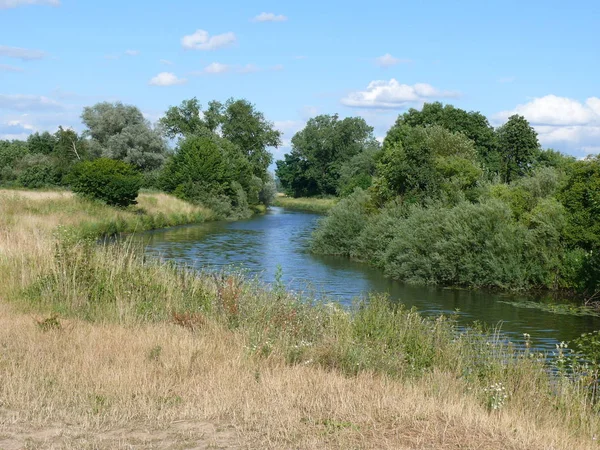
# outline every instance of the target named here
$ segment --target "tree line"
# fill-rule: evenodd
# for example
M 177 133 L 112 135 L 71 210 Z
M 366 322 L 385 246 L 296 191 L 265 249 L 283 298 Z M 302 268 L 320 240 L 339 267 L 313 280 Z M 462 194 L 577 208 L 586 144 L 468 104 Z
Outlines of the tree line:
M 338 196 L 343 198 L 320 224 L 313 236 L 312 247 L 314 252 L 343 255 L 368 262 L 382 269 L 391 277 L 408 282 L 471 287 L 489 287 L 514 290 L 546 289 L 576 292 L 589 302 L 600 301 L 600 156 L 579 160 L 551 149 L 542 149 L 535 131 L 524 117 L 513 114 L 503 126 L 494 129 L 484 115 L 432 102 L 419 110 L 411 109 L 398 117 L 380 146 L 363 118 L 340 119 L 336 116 L 319 116 L 308 121 L 307 126 L 292 138 L 292 151 L 278 162 L 276 173 L 286 193 L 292 196 Z
M 157 124 L 152 125 L 136 106 L 105 102 L 84 108 L 81 117 L 85 130 L 80 136 L 74 130 L 61 128 L 55 133 L 44 132 L 31 134 L 26 141 L 0 141 L 0 184 L 4 186 L 35 188 L 54 186 L 67 186 L 80 193 L 100 199 L 117 206 L 126 206 L 134 202 L 139 188 L 159 189 L 190 201 L 204 204 L 221 217 L 237 217 L 249 215 L 251 208 L 260 204 L 268 204 L 276 193 L 273 176 L 267 171 L 273 157 L 267 148 L 280 145 L 282 136 L 254 105 L 243 99 L 230 99 L 225 102 L 211 101 L 204 112 L 197 99 L 193 98 L 169 108 Z M 173 149 L 168 145 L 169 140 L 177 142 Z

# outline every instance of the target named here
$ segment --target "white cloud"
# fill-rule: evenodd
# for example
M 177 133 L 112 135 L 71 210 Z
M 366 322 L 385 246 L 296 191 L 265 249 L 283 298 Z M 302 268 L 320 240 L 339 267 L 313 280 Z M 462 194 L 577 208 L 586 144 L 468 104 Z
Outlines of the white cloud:
M 29 49 L 0 45 L 0 56 L 3 56 L 11 58 L 20 59 L 24 61 L 33 60 L 38 60 L 44 58 L 47 54 L 44 52 L 39 50 Z
M 284 66 L 282 64 L 278 64 L 271 67 L 270 70 L 275 71 L 280 71 L 284 70 Z
M 379 66 L 385 68 L 391 67 L 397 65 L 401 63 L 409 63 L 413 61 L 407 59 L 403 59 L 397 58 L 388 53 L 387 53 L 382 56 L 376 58 L 375 63 Z
M 593 153 L 592 149 L 597 146 L 600 141 L 600 97 L 590 97 L 584 103 L 570 98 L 553 95 L 547 95 L 516 106 L 513 110 L 501 112 L 495 115 L 495 119 L 501 122 L 506 121 L 510 115 L 517 114 L 524 116 L 538 132 L 540 142 L 544 145 L 559 145 L 568 150 L 587 153 Z
M 214 50 L 231 45 L 236 42 L 236 37 L 234 33 L 230 32 L 218 35 L 210 36 L 208 32 L 204 30 L 198 29 L 194 34 L 184 36 L 181 40 L 181 44 L 185 49 L 194 50 Z
M 168 72 L 161 72 L 150 80 L 148 84 L 155 86 L 167 86 L 180 85 L 185 84 L 188 80 L 179 78 L 175 74 Z
M 17 111 L 42 110 L 60 110 L 64 108 L 64 106 L 56 101 L 48 97 L 32 95 L 13 94 L 5 95 L 0 93 L 0 109 Z
M 160 59 L 160 61 L 159 62 L 164 65 L 173 65 L 174 63 L 172 61 L 164 59 Z
M 141 53 L 140 52 L 139 50 L 126 50 L 125 53 L 126 55 L 131 56 L 137 56 Z
M 60 6 L 60 0 L 0 0 L 0 9 L 8 9 L 26 5 L 43 5 Z
M 203 69 L 203 73 L 210 74 L 218 74 L 225 73 L 231 70 L 231 66 L 224 64 L 216 62 L 213 62 L 207 66 Z
M 393 109 L 405 108 L 408 103 L 422 103 L 428 100 L 436 98 L 442 98 L 457 97 L 458 93 L 450 91 L 441 91 L 426 83 L 419 83 L 412 85 L 402 84 L 393 78 L 388 81 L 380 80 L 372 81 L 364 91 L 358 91 L 350 93 L 340 101 L 345 106 L 366 108 Z
M 258 15 L 252 19 L 254 22 L 280 22 L 287 21 L 288 18 L 284 15 L 277 15 L 273 13 L 269 13 L 263 12 L 262 13 Z
M 23 68 L 19 67 L 1 64 L 0 65 L 0 72 L 23 72 L 24 70 Z

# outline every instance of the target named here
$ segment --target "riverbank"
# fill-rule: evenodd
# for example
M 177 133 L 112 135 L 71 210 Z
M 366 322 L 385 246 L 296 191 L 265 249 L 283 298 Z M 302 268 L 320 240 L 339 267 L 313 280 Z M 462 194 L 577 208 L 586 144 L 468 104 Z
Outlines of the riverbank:
M 575 378 L 558 368 L 553 375 L 540 358 L 480 331 L 459 334 L 451 319 L 427 319 L 414 312 L 392 306 L 379 297 L 348 312 L 332 305 L 310 305 L 286 292 L 280 283 L 267 288 L 235 275 L 201 275 L 142 257 L 133 245 L 99 246 L 86 237 L 113 213 L 117 218 L 126 213 L 47 193 L 7 197 L 0 195 L 0 447 L 31 445 L 35 447 L 104 448 L 133 445 L 161 447 L 186 445 L 257 448 L 595 448 L 600 423 L 582 371 Z M 168 197 L 154 205 L 153 214 L 167 214 Z
M 274 206 L 283 207 L 287 209 L 294 210 L 318 213 L 319 214 L 325 214 L 338 203 L 338 199 L 334 198 L 295 198 L 280 195 L 276 197 L 273 203 Z

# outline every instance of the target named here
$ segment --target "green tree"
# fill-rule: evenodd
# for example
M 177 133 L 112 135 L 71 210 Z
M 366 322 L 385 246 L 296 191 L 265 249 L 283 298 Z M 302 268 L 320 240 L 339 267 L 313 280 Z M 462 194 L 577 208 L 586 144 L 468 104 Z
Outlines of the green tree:
M 473 142 L 461 133 L 453 133 L 438 125 L 426 127 L 412 127 L 405 125 L 391 130 L 384 142 L 384 146 L 377 170 L 378 176 L 373 186 L 373 190 L 379 203 L 384 203 L 398 195 L 410 202 L 423 202 L 429 199 L 442 198 L 453 203 L 459 200 L 461 195 L 475 187 L 482 174 Z
M 321 115 L 309 120 L 305 128 L 294 135 L 292 139 L 292 151 L 284 157 L 284 161 L 278 161 L 276 173 L 286 191 L 296 197 L 300 196 L 333 195 L 337 193 L 342 166 L 355 156 L 367 149 L 377 148 L 378 144 L 373 135 L 373 129 L 360 117 L 351 117 L 340 120 L 338 115 Z
M 529 173 L 540 152 L 540 146 L 536 132 L 526 119 L 522 116 L 518 115 L 514 115 L 508 118 L 508 122 L 497 129 L 497 136 L 501 162 L 501 174 L 505 182 L 510 182 L 516 178 Z
M 180 106 L 173 106 L 168 109 L 163 117 L 159 121 L 164 133 L 168 138 L 173 139 L 177 137 L 199 134 L 204 130 L 208 129 L 207 125 L 202 116 L 202 109 L 198 100 L 195 97 L 191 99 L 183 101 Z
M 273 124 L 265 119 L 264 114 L 256 110 L 256 106 L 244 99 L 228 99 L 223 106 L 218 102 L 210 102 L 206 117 L 207 127 L 212 131 L 220 130 L 222 136 L 240 148 L 250 163 L 254 175 L 265 181 L 267 180 L 267 169 L 273 161 L 272 155 L 266 147 L 278 147 L 281 143 L 281 132 L 275 129 Z
M 103 102 L 84 109 L 81 117 L 87 128 L 85 134 L 90 137 L 89 147 L 91 152 L 113 159 L 120 160 L 134 165 L 141 170 L 146 171 L 153 170 L 161 166 L 165 162 L 167 147 L 159 132 L 151 126 L 137 107 L 120 103 L 113 103 Z
M 450 105 L 444 105 L 439 102 L 425 103 L 420 111 L 413 108 L 398 117 L 396 123 L 387 136 L 394 137 L 394 130 L 400 131 L 405 124 L 411 127 L 438 125 L 452 132 L 459 132 L 473 141 L 481 161 L 486 169 L 493 173 L 497 173 L 500 169 L 496 138 L 492 127 L 485 116 L 478 112 L 468 112 Z
M 572 246 L 581 247 L 587 250 L 600 249 L 600 156 L 595 156 L 575 163 L 572 172 L 560 194 L 559 199 L 568 212 L 568 223 L 566 236 Z
M 37 132 L 30 135 L 27 140 L 27 144 L 30 154 L 36 154 L 49 155 L 54 151 L 54 147 L 56 143 L 56 139 L 55 136 L 46 131 L 42 133 Z
M 93 161 L 84 161 L 76 165 L 69 176 L 69 180 L 72 191 L 85 197 L 102 201 L 109 205 L 125 207 L 136 203 L 141 183 L 141 176 L 133 166 L 125 162 L 104 158 L 100 158 Z
M 216 199 L 224 197 L 236 207 L 239 200 L 239 189 L 246 193 L 250 191 L 253 177 L 251 167 L 247 160 L 239 148 L 226 139 L 213 135 L 198 136 L 191 135 L 181 140 L 175 153 L 165 166 L 161 179 L 161 186 L 168 192 L 172 192 L 188 200 L 206 204 Z

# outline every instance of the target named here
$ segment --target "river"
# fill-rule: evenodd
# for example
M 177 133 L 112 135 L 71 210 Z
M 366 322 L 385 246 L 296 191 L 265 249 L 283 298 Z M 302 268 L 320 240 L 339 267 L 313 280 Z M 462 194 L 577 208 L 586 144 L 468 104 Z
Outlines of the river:
M 310 254 L 307 250 L 308 240 L 318 221 L 319 215 L 273 207 L 265 214 L 235 222 L 216 222 L 178 227 L 141 234 L 147 254 L 180 263 L 202 270 L 240 268 L 268 283 L 275 281 L 277 270 L 281 267 L 281 278 L 287 289 L 348 304 L 354 299 L 365 296 L 370 292 L 386 292 L 392 298 L 410 307 L 414 306 L 424 314 L 451 314 L 458 310 L 459 322 L 465 325 L 477 321 L 493 326 L 500 324 L 502 331 L 515 341 L 522 341 L 523 333 L 529 333 L 538 349 L 553 350 L 557 342 L 570 340 L 585 332 L 600 329 L 600 318 L 560 314 L 514 306 L 506 301 L 532 300 L 531 298 L 510 296 L 491 292 L 443 289 L 434 287 L 409 285 L 388 279 L 378 270 L 363 264 L 339 257 L 327 257 Z

